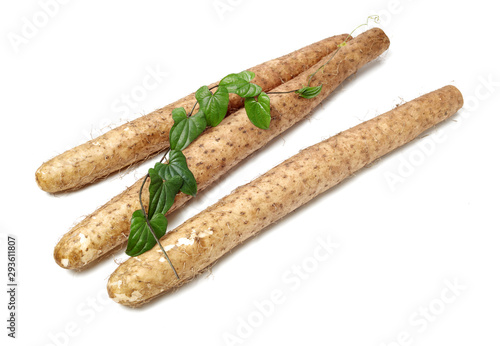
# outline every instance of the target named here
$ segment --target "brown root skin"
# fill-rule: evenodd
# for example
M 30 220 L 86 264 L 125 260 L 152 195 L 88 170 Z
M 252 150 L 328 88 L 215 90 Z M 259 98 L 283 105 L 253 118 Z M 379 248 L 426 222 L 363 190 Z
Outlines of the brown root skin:
M 96 138 L 63 153 L 42 164 L 35 173 L 36 182 L 41 189 L 47 192 L 53 193 L 76 190 L 82 187 L 131 165 L 142 161 L 154 154 L 167 149 L 169 145 L 169 132 L 173 122 L 171 115 L 173 109 L 179 107 L 190 110 L 196 102 L 194 93 L 171 104 L 111 130 Z M 328 38 L 279 58 L 272 60 L 249 69 L 257 75 L 252 83 L 260 85 L 264 91 L 268 91 L 290 80 L 336 49 L 337 45 L 347 38 L 347 33 Z M 243 99 L 236 95 L 231 94 L 228 114 L 232 113 L 243 106 Z
M 380 29 L 377 36 L 371 37 L 376 41 L 365 45 L 374 45 L 374 49 L 355 46 L 345 46 L 330 64 L 331 68 L 324 73 L 318 73 L 313 83 L 324 84 L 323 91 L 317 98 L 309 100 L 303 99 L 294 94 L 270 95 L 272 118 L 270 130 L 260 130 L 251 124 L 243 108 L 225 119 L 216 127 L 208 130 L 183 151 L 187 159 L 188 164 L 196 179 L 200 192 L 244 159 L 305 117 L 346 78 L 387 49 L 389 41 Z M 126 241 L 129 231 L 131 214 L 140 208 L 138 198 L 139 188 L 142 183 L 142 179 L 96 211 L 88 216 L 65 235 L 56 246 L 54 253 L 55 260 L 64 269 L 79 269 L 119 246 Z M 272 90 L 275 91 L 286 91 L 299 89 L 307 82 L 309 75 L 328 60 L 332 55 L 328 55 L 315 65 L 290 81 Z M 174 211 L 191 198 L 181 192 L 169 212 Z M 143 201 L 148 201 L 146 185 Z M 341 36 L 338 43 L 342 42 L 346 37 Z
M 447 86 L 416 99 L 304 150 L 269 171 L 252 182 L 240 187 L 233 192 L 166 235 L 161 240 L 181 279 L 177 280 L 156 246 L 153 250 L 126 261 L 110 276 L 107 288 L 110 297 L 117 302 L 126 306 L 137 307 L 160 295 L 180 286 L 202 272 L 235 247 L 294 210 L 379 158 L 414 139 L 423 132 L 448 118 L 463 106 L 463 98 L 459 90 L 452 86 Z
M 271 197 L 272 193 L 261 186 L 256 186 L 252 193 L 241 198 L 231 195 L 205 211 L 199 222 L 191 223 L 192 219 L 176 230 L 169 233 L 164 239 L 170 257 L 175 259 L 174 264 L 182 272 L 181 281 L 169 279 L 171 268 L 163 265 L 161 257 L 155 258 L 156 250 L 149 251 L 145 256 L 153 256 L 151 276 L 158 275 L 163 286 L 154 294 L 146 294 L 138 289 L 133 283 L 135 275 L 147 275 L 139 280 L 147 283 L 156 281 L 145 273 L 132 272 L 110 282 L 112 297 L 124 304 L 135 305 L 135 301 L 140 305 L 144 300 L 191 278 L 200 270 L 210 265 L 217 258 L 251 235 L 256 230 L 262 229 L 274 217 L 282 215 L 284 203 L 279 198 L 289 198 L 289 201 L 299 201 L 305 196 L 309 196 L 312 192 L 304 193 L 299 188 L 315 184 L 313 180 L 304 182 L 301 178 L 296 188 L 290 188 L 286 182 L 281 188 L 297 194 L 297 198 L 279 195 L 277 201 Z M 206 167 L 208 158 L 218 158 L 219 163 L 226 162 L 230 163 L 240 158 L 250 142 L 260 147 L 307 115 L 345 79 L 367 63 L 383 53 L 389 46 L 388 37 L 379 29 L 372 29 L 358 36 L 340 50 L 322 72 L 315 76 L 312 85 L 323 84 L 323 91 L 317 98 L 308 100 L 299 98 L 292 94 L 281 94 L 271 95 L 271 110 L 273 119 L 269 131 L 261 131 L 252 126 L 244 112 L 237 112 L 233 117 L 226 119 L 228 128 L 220 127 L 211 129 L 207 134 L 208 139 L 201 147 L 196 141 L 186 150 L 193 150 L 193 155 L 187 154 L 190 166 L 198 181 L 213 179 L 213 171 Z M 310 74 L 331 58 L 326 56 L 320 63 L 274 91 L 281 91 L 289 90 L 307 83 Z M 144 261 L 141 256 L 125 262 L 131 264 Z M 202 256 L 202 249 L 207 249 L 214 257 Z M 202 155 L 206 149 L 210 154 L 212 147 L 218 155 Z M 278 179 L 272 178 L 271 181 L 285 182 L 285 174 Z M 124 265 L 123 271 L 133 270 L 134 266 Z M 231 154 L 234 159 L 222 161 Z M 119 283 L 122 277 L 123 288 L 123 292 Z M 181 246 L 190 242 L 192 246 Z M 212 167 L 218 162 L 208 164 Z M 271 200 L 275 201 L 268 205 Z

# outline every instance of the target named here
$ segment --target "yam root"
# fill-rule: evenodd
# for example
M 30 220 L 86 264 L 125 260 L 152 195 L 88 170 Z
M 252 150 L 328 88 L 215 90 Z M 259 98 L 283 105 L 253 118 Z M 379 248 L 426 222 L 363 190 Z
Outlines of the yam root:
M 389 40 L 382 30 L 377 28 L 366 31 L 348 42 L 321 71 L 314 76 L 312 85 L 324 85 L 320 95 L 313 99 L 305 99 L 298 97 L 295 93 L 270 95 L 271 101 L 271 124 L 269 130 L 260 130 L 251 124 L 243 108 L 221 122 L 217 127 L 208 129 L 205 134 L 193 142 L 184 151 L 189 167 L 197 180 L 199 192 L 205 188 L 251 154 L 304 118 L 342 82 L 364 65 L 383 53 L 389 46 Z M 88 216 L 65 235 L 56 246 L 54 253 L 55 260 L 61 267 L 69 269 L 79 269 L 126 242 L 129 231 L 131 214 L 140 207 L 138 196 L 139 190 L 142 183 L 142 179 L 92 214 Z M 330 54 L 314 66 L 292 80 L 272 90 L 278 92 L 300 89 L 307 82 L 310 75 L 331 58 Z M 177 209 L 191 197 L 180 193 L 170 211 Z M 147 200 L 147 192 L 144 199 Z
M 347 177 L 384 155 L 416 138 L 419 134 L 451 116 L 463 106 L 463 99 L 459 90 L 452 86 L 447 86 L 416 99 L 304 150 L 269 171 L 255 180 L 239 188 L 163 237 L 161 241 L 180 277 L 178 280 L 157 246 L 150 251 L 128 260 L 119 266 L 109 279 L 108 286 L 109 296 L 118 303 L 133 307 L 139 306 L 159 295 L 180 286 L 212 265 L 221 257 L 235 247 L 323 192 L 338 184 Z
M 42 190 L 53 193 L 69 190 L 75 190 L 118 171 L 135 163 L 140 162 L 154 154 L 167 149 L 169 145 L 169 131 L 173 124 L 173 120 L 171 115 L 174 108 L 181 107 L 191 109 L 196 101 L 194 93 L 173 103 L 146 115 L 113 129 L 98 137 L 63 153 L 42 164 L 35 173 L 37 183 Z M 344 41 L 349 35 L 344 34 L 328 38 L 281 57 L 249 69 L 256 74 L 254 82 L 262 87 L 264 91 L 268 91 L 290 80 L 318 62 L 322 58 L 336 49 L 338 44 Z M 243 106 L 243 99 L 231 93 L 228 113 L 232 113 Z

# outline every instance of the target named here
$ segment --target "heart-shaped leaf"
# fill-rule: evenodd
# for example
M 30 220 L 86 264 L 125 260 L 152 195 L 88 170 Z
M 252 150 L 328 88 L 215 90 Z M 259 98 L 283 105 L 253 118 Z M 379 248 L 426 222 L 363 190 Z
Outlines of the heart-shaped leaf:
M 200 109 L 204 112 L 206 120 L 209 126 L 215 127 L 222 121 L 225 116 L 227 112 L 229 101 L 229 94 L 227 88 L 223 86 L 219 86 L 216 92 L 212 94 L 212 93 L 207 86 L 202 86 L 195 94 L 195 96 L 200 105 Z
M 169 154 L 169 162 L 165 164 L 163 163 L 156 163 L 154 169 L 163 180 L 168 180 L 176 176 L 180 176 L 183 181 L 182 185 L 180 189 L 184 193 L 190 195 L 195 196 L 197 192 L 197 185 L 195 177 L 189 169 L 187 165 L 186 158 L 183 153 L 179 150 L 171 150 Z
M 174 150 L 183 150 L 206 129 L 207 123 L 205 115 L 201 109 L 198 113 L 188 118 L 185 111 L 183 113 L 176 116 L 173 115 L 174 120 L 174 124 L 170 131 L 170 148 Z
M 226 87 L 229 93 L 234 93 L 242 97 L 253 97 L 258 95 L 262 92 L 262 88 L 259 86 L 250 82 L 255 76 L 254 72 L 248 71 L 244 71 L 237 74 L 231 74 L 225 77 L 220 81 L 219 85 Z
M 270 112 L 270 98 L 265 92 L 261 92 L 256 101 L 254 97 L 245 98 L 245 108 L 248 117 L 253 124 L 257 127 L 263 129 L 269 129 L 271 117 Z
M 127 247 L 126 254 L 133 257 L 141 254 L 153 248 L 156 243 L 156 241 L 149 228 L 145 217 L 142 210 L 137 210 L 132 214 L 130 233 Z M 150 219 L 150 224 L 155 234 L 158 239 L 165 235 L 168 224 L 166 217 L 162 213 L 157 213 Z
M 173 204 L 176 196 L 179 191 L 183 183 L 183 179 L 179 176 L 174 176 L 166 180 L 162 179 L 155 169 L 149 169 L 150 182 L 149 189 L 149 202 L 148 213 L 149 219 L 157 213 L 166 214 Z

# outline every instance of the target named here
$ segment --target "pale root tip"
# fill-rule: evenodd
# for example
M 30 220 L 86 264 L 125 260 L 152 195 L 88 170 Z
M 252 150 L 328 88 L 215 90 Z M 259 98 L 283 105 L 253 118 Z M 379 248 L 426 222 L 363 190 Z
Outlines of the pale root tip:
M 59 191 L 49 184 L 48 185 L 47 176 L 48 174 L 46 168 L 45 170 L 46 164 L 44 163 L 36 170 L 35 174 L 35 178 L 36 182 L 40 189 L 44 191 L 50 193 L 54 193 Z
M 114 301 L 119 304 L 130 307 L 137 307 L 143 303 L 143 294 L 138 291 L 133 291 L 130 296 L 122 292 L 122 280 L 117 279 L 113 273 L 108 282 L 107 286 L 108 296 Z
M 44 164 L 36 170 L 35 174 L 35 178 L 36 182 L 40 189 L 44 190 L 45 191 L 42 181 L 43 181 L 42 178 L 44 174 L 43 169 Z
M 71 263 L 69 258 L 59 258 L 56 256 L 54 256 L 54 259 L 57 265 L 64 269 L 76 269 Z
M 61 243 L 58 243 L 55 248 L 53 256 L 55 261 L 61 268 L 66 269 L 80 269 L 74 265 L 76 264 L 71 260 L 71 256 L 63 251 L 62 250 L 60 246 Z

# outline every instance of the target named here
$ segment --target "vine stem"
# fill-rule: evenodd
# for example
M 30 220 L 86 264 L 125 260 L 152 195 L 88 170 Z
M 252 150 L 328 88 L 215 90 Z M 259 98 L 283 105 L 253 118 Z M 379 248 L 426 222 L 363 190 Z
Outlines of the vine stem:
M 144 179 L 139 192 L 139 200 L 142 212 L 146 220 L 147 225 L 150 232 L 153 236 L 156 242 L 159 246 L 164 255 L 172 269 L 177 279 L 181 279 L 180 278 L 168 255 L 165 250 L 158 238 L 154 232 L 142 200 L 142 194 L 145 184 L 147 180 L 150 177 L 148 173 Z M 165 160 L 170 151 L 171 150 L 167 150 L 159 162 L 161 163 Z M 188 116 L 191 116 L 195 109 L 198 102 L 196 102 Z M 208 89 L 211 90 L 218 87 L 220 85 L 216 85 Z
M 351 31 L 342 43 L 338 44 L 335 52 L 326 63 L 322 65 L 312 74 L 309 77 L 307 86 L 309 87 L 313 77 L 329 63 L 335 56 L 342 47 L 346 45 L 348 39 L 351 38 L 353 33 L 361 27 L 363 26 L 367 26 L 368 25 L 370 20 L 372 20 L 376 23 L 379 23 L 380 19 L 378 15 L 372 15 L 367 17 L 367 19 L 365 23 L 359 25 Z
M 270 94 L 284 94 L 293 93 L 298 91 L 301 89 L 297 89 L 295 90 L 280 92 L 267 92 L 268 96 Z
M 193 107 L 191 111 L 187 116 L 190 117 L 194 111 L 198 103 L 198 102 L 197 100 Z M 210 88 L 208 89 L 211 90 L 220 86 L 218 84 Z
M 166 151 L 159 162 L 162 163 L 166 158 L 170 151 L 170 149 Z M 142 188 L 141 189 L 142 191 Z
M 146 182 L 149 177 L 149 174 L 147 174 L 144 179 L 140 189 L 139 195 L 139 199 L 142 211 L 145 217 L 147 225 L 151 234 L 152 234 L 156 242 L 159 246 L 164 255 L 172 269 L 177 279 L 181 279 L 180 278 L 175 268 L 169 258 L 164 248 L 158 238 L 154 232 L 150 223 L 150 221 L 142 201 L 142 193 L 144 186 Z
M 191 111 L 188 115 L 188 117 L 190 117 L 194 111 L 196 107 L 196 106 L 198 103 L 198 102 L 197 100 L 193 107 Z

